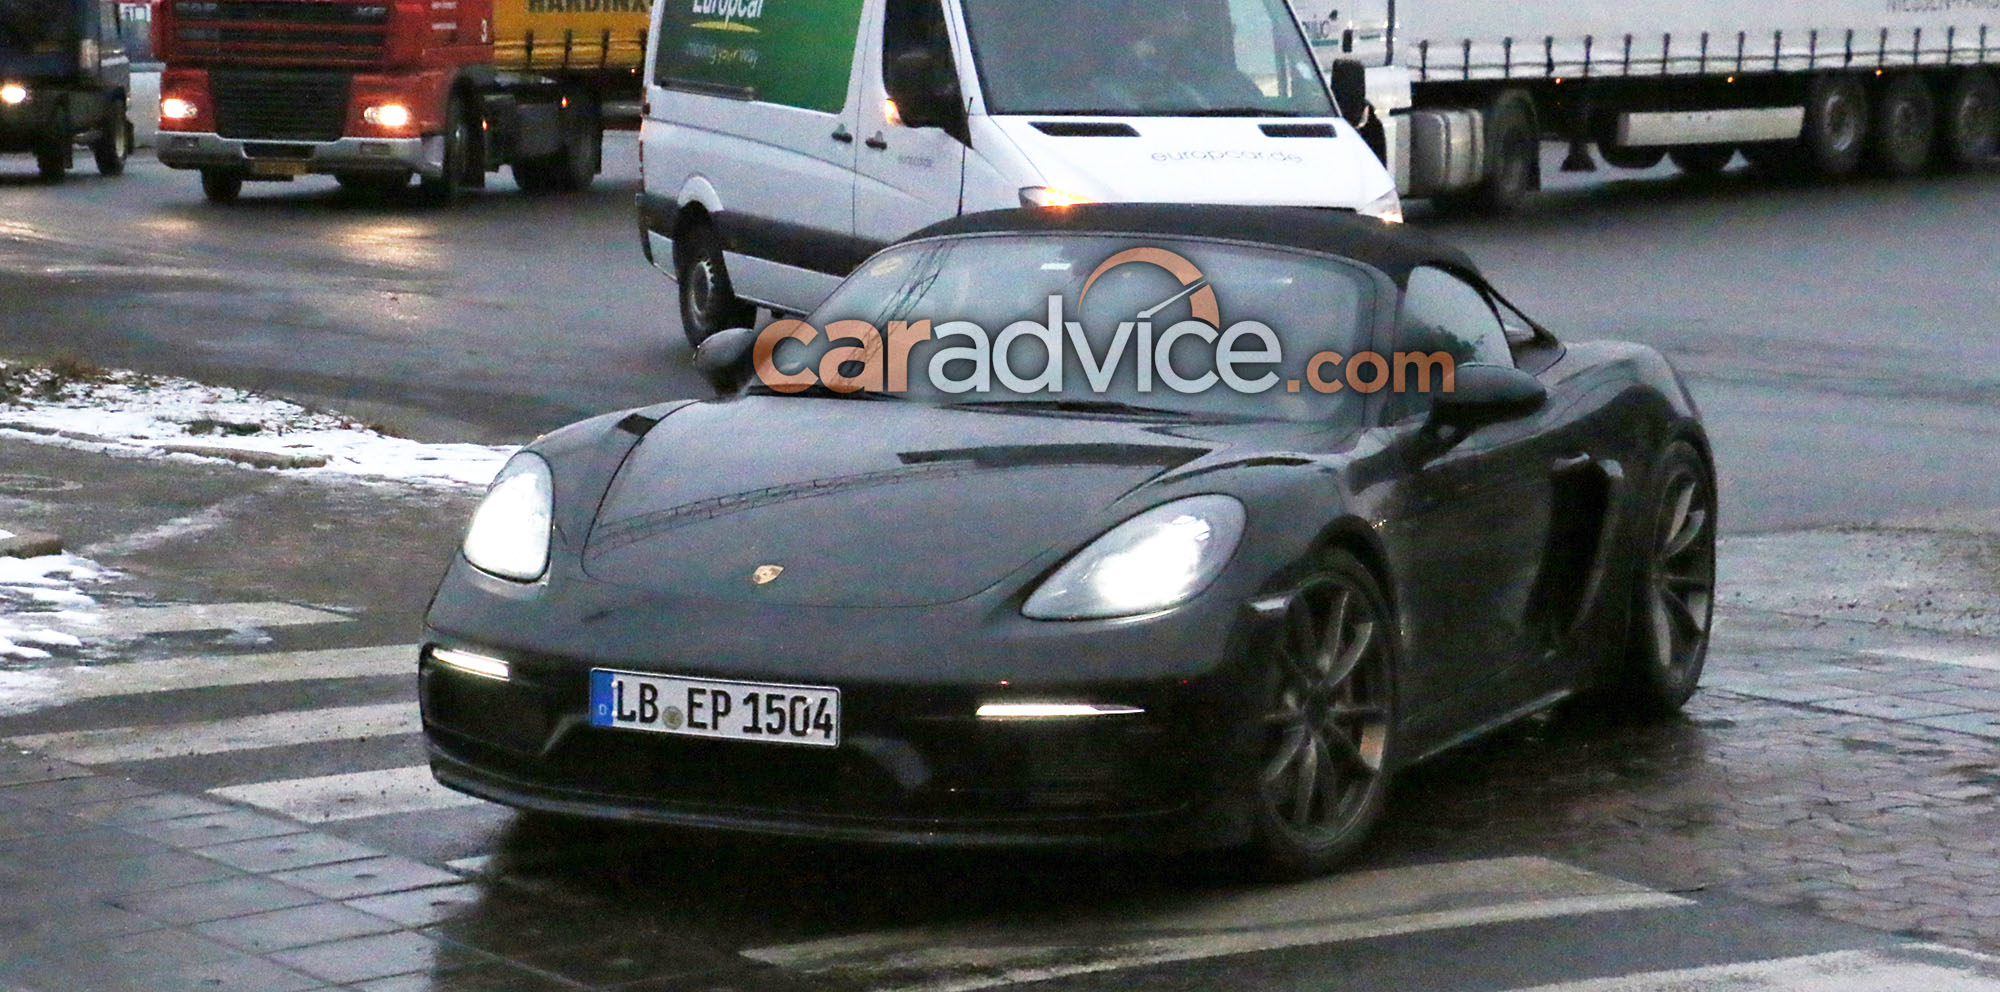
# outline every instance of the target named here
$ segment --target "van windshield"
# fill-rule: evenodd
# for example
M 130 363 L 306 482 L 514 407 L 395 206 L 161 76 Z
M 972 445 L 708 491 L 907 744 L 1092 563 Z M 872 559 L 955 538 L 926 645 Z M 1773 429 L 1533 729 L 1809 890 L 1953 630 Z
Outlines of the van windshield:
M 1285 0 L 962 0 L 988 113 L 1117 116 L 1333 116 L 1330 98 Z

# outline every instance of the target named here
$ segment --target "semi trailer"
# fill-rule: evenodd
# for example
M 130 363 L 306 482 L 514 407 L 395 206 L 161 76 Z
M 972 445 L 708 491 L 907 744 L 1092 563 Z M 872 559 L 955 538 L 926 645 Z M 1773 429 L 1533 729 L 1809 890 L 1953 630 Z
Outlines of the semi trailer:
M 1495 3 L 1490 0 L 1349 0 L 1293 0 L 1340 102 L 1391 169 L 1404 196 L 1466 204 L 1504 213 L 1540 186 L 1542 140 L 1568 141 L 1571 168 L 1590 168 L 1589 145 L 1612 167 L 1644 169 L 1669 159 L 1687 173 L 1708 174 L 1724 170 L 1739 151 L 1758 167 L 1802 177 L 1838 178 L 1864 169 L 1899 177 L 1938 167 L 1966 168 L 1987 161 L 2000 141 L 2000 98 L 1992 68 L 2000 59 L 2000 3 L 1990 0 L 1787 0 L 1749 4 L 1716 0 L 1669 0 L 1646 4 L 1583 0 Z
M 59 181 L 73 165 L 76 145 L 90 147 L 100 174 L 122 174 L 133 136 L 126 109 L 130 72 L 123 39 L 124 27 L 114 0 L 0 0 L 0 152 L 32 152 L 42 180 Z
M 247 181 L 287 181 L 306 174 L 331 174 L 343 185 L 366 190 L 398 190 L 417 178 L 423 199 L 444 205 L 506 166 L 523 191 L 581 190 L 599 171 L 607 107 L 637 99 L 649 14 L 647 0 L 161 0 L 154 22 L 154 48 L 164 63 L 157 156 L 166 166 L 199 171 L 204 194 L 212 201 L 232 201 Z

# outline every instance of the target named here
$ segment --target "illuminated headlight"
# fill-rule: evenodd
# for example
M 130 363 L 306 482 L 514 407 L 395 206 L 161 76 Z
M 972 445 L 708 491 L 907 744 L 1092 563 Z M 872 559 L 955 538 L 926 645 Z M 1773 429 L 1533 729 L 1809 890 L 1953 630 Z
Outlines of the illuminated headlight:
M 456 649 L 433 648 L 430 652 L 431 659 L 438 664 L 460 671 L 506 682 L 510 677 L 510 665 L 503 660 Z
M 1243 531 L 1245 516 L 1241 502 L 1224 495 L 1203 495 L 1168 503 L 1137 515 L 1105 533 L 1067 561 L 1030 596 L 1021 610 L 1027 618 L 1046 620 L 1073 620 L 1132 616 L 1163 611 L 1182 604 L 1196 596 L 1218 576 L 1233 553 Z
M 193 102 L 179 97 L 169 97 L 162 100 L 160 106 L 160 114 L 163 119 L 174 120 L 185 120 L 194 118 L 199 110 Z
M 1393 187 L 1384 193 L 1360 208 L 1357 212 L 1364 216 L 1373 217 L 1386 223 L 1399 224 L 1405 222 L 1403 208 L 1397 191 Z
M 365 108 L 362 115 L 364 121 L 372 125 L 393 129 L 399 129 L 409 125 L 412 117 L 408 108 L 400 104 L 391 103 L 372 106 Z
M 18 84 L 9 83 L 0 86 L 0 104 L 17 105 L 25 102 L 28 96 L 26 88 Z
M 514 456 L 497 476 L 474 515 L 461 547 L 468 562 L 485 572 L 514 581 L 531 582 L 541 577 L 547 568 L 552 516 L 552 481 L 547 463 L 538 456 L 524 451 Z
M 1062 208 L 1080 204 L 1095 202 L 1092 198 L 1054 187 L 1040 186 L 1032 186 L 1019 189 L 1020 202 L 1023 207 L 1034 208 Z

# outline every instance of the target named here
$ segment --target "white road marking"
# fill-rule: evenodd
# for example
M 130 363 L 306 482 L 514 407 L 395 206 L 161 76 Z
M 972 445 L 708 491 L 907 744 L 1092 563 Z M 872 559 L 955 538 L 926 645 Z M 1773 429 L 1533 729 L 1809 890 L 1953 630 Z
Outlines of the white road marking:
M 89 765 L 147 760 L 412 733 L 421 730 L 420 716 L 414 702 L 290 711 L 195 723 L 140 726 L 21 736 L 8 739 L 8 743 L 68 761 Z
M 208 794 L 273 811 L 307 823 L 322 823 L 391 814 L 416 812 L 479 804 L 483 801 L 448 789 L 436 783 L 427 765 L 248 784 L 212 789 Z
M 1935 645 L 1917 645 L 1899 646 L 1892 650 L 1871 650 L 1864 653 L 1874 656 L 1923 661 L 1954 666 L 1994 671 L 2000 671 L 2000 654 L 1956 647 L 1947 644 Z
M 127 637 L 176 632 L 276 627 L 326 623 L 347 622 L 351 619 L 342 614 L 279 602 L 184 604 L 165 606 L 135 606 L 106 608 L 93 611 L 89 619 L 79 618 L 56 622 L 70 630 L 94 635 Z
M 1262 886 L 1223 896 L 1191 896 L 1186 904 L 1063 914 L 1039 920 L 981 924 L 952 928 L 922 928 L 752 949 L 745 957 L 807 973 L 836 975 L 848 981 L 887 981 L 873 988 L 913 992 L 957 992 L 1164 963 L 1510 921 L 1689 905 L 1689 900 L 1540 858 L 1506 858 L 1353 873 L 1291 886 Z
M 390 646 L 233 655 L 213 655 L 139 662 L 40 670 L 49 679 L 47 691 L 55 702 L 180 690 L 293 681 L 406 674 L 415 677 L 417 645 Z
M 1611 978 L 1546 985 L 1515 992 L 2000 992 L 2000 959 L 1935 945 L 1908 945 L 1880 950 L 1854 950 L 1759 962 L 1636 974 Z

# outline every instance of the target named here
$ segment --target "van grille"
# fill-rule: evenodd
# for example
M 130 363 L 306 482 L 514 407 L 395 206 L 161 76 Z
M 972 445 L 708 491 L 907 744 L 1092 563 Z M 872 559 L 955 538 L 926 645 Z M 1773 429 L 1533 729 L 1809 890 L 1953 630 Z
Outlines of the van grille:
M 331 141 L 341 137 L 346 123 L 351 77 L 344 73 L 316 72 L 283 72 L 217 69 L 210 73 L 211 96 L 214 101 L 218 134 L 230 138 L 308 141 Z

